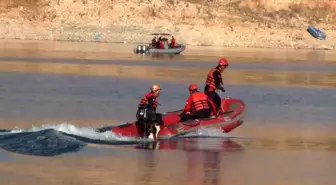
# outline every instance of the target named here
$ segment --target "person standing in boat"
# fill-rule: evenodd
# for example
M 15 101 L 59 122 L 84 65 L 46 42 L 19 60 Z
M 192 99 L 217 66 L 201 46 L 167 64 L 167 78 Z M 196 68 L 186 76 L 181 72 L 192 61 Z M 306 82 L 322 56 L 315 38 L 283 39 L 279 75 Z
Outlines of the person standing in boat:
M 156 39 L 156 35 L 152 40 L 151 44 L 152 46 L 152 47 L 156 48 L 156 42 L 157 44 Z
M 191 119 L 204 118 L 208 118 L 212 115 L 217 115 L 217 113 L 215 105 L 209 98 L 205 93 L 201 92 L 198 91 L 198 86 L 195 84 L 191 84 L 189 87 L 189 91 L 190 95 L 186 102 L 185 106 L 184 111 L 180 116 L 180 122 L 187 121 L 185 120 Z
M 208 74 L 206 79 L 204 91 L 208 96 L 215 104 L 216 105 L 216 109 L 218 112 L 219 114 L 221 107 L 221 100 L 220 96 L 216 93 L 216 90 L 220 90 L 223 92 L 225 92 L 225 90 L 223 86 L 222 73 L 229 65 L 228 61 L 224 58 L 222 58 L 218 61 L 218 65 L 214 68 L 211 69 Z
M 163 37 L 159 36 L 157 41 L 156 44 L 156 48 L 160 48 L 160 44 L 162 40 L 162 38 Z
M 162 118 L 162 114 L 156 113 L 156 109 L 159 104 L 157 98 L 159 97 L 161 89 L 159 85 L 154 84 L 150 89 L 150 92 L 149 92 L 143 96 L 143 97 L 140 101 L 136 115 L 136 116 L 138 123 L 143 123 L 153 125 L 151 124 L 159 125 L 163 125 L 164 123 Z
M 171 48 L 175 48 L 175 40 L 174 36 L 172 36 L 170 46 Z

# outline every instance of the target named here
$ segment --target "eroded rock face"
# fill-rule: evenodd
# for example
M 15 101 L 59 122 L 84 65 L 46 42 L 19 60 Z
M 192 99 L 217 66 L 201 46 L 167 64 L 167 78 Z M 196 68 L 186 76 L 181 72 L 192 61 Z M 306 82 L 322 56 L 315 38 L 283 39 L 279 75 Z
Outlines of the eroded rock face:
M 0 31 L 0 38 L 45 39 L 54 39 L 86 41 L 98 41 L 93 35 L 100 34 L 99 41 L 107 41 L 148 42 L 151 38 L 148 33 L 153 32 L 170 32 L 176 35 L 177 40 L 186 44 L 258 47 L 290 47 L 298 48 L 316 46 L 319 42 L 306 33 L 305 29 L 310 23 L 328 31 L 328 38 L 334 38 L 333 26 L 336 20 L 336 1 L 330 0 L 321 1 L 317 0 L 224 0 L 220 1 L 210 0 L 89 0 L 0 0 L 0 22 L 4 25 Z M 323 44 L 333 49 L 333 39 L 327 39 Z M 301 39 L 295 39 L 298 34 Z M 287 35 L 291 32 L 293 36 Z
M 319 12 L 319 14 L 315 13 L 315 19 L 321 19 L 320 23 L 328 23 L 334 20 L 334 16 L 336 11 L 336 1 L 330 0 L 321 1 L 317 0 L 235 0 L 217 1 L 191 0 L 180 1 L 174 0 L 2 0 L 0 3 L 0 17 L 12 18 L 33 21 L 38 21 L 73 24 L 79 23 L 105 25 L 118 21 L 124 21 L 128 22 L 137 21 L 143 23 L 152 23 L 154 20 L 167 21 L 174 23 L 181 23 L 191 25 L 211 25 L 222 26 L 227 23 L 237 21 L 245 15 L 253 13 L 258 17 L 267 17 L 268 14 L 278 18 L 289 19 L 301 17 L 305 21 L 313 18 L 312 12 Z M 253 22 L 256 17 L 252 18 L 245 17 L 245 21 Z

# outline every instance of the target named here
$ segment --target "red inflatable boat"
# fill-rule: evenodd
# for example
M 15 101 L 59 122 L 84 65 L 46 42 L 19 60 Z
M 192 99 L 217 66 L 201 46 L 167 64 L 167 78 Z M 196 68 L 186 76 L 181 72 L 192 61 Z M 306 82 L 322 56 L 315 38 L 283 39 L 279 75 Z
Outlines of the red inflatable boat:
M 185 134 L 191 132 L 196 131 L 200 128 L 218 128 L 226 133 L 231 131 L 242 124 L 244 117 L 245 103 L 239 99 L 229 98 L 222 98 L 222 109 L 218 117 L 201 119 L 190 120 L 183 122 L 177 122 L 181 119 L 179 116 L 183 110 L 180 110 L 166 113 L 163 117 L 163 120 L 165 124 L 164 126 L 156 126 L 152 131 L 149 136 L 145 134 L 145 130 L 144 126 L 139 124 L 135 121 L 131 123 L 128 123 L 111 128 L 112 132 L 121 136 L 132 137 L 140 137 L 144 138 L 147 137 L 155 139 L 168 139 L 172 137 Z

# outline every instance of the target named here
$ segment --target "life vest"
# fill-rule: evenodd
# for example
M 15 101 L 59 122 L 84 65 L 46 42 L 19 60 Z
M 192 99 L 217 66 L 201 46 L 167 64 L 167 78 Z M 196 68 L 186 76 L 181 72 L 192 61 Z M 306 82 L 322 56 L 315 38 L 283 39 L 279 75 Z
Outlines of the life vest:
M 172 39 L 171 42 L 171 44 L 170 44 L 173 49 L 175 46 L 175 39 Z
M 204 93 L 200 92 L 196 92 L 191 95 L 192 97 L 192 101 L 191 112 L 194 113 L 197 111 L 206 109 L 210 109 L 210 106 L 208 100 L 208 96 Z
M 219 69 L 213 68 L 209 71 L 206 81 L 206 85 L 210 86 L 209 87 L 208 91 L 215 91 L 217 88 L 215 84 L 215 80 L 213 76 L 213 75 L 215 71 L 221 72 L 218 70 Z M 220 80 L 222 84 L 222 78 L 220 73 Z
M 162 41 L 160 41 L 159 47 L 160 49 L 164 49 L 164 45 Z
M 144 96 L 140 101 L 138 108 L 146 108 L 148 104 L 148 98 L 153 97 L 154 97 L 154 103 L 153 107 L 155 111 L 156 110 L 158 103 L 156 96 L 152 93 L 150 93 L 152 92 L 148 93 L 145 95 Z

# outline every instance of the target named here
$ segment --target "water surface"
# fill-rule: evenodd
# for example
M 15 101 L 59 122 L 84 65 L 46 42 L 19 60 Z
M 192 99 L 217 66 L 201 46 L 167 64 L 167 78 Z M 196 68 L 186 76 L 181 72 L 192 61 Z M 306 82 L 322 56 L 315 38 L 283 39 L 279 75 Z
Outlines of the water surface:
M 130 45 L 115 45 L 92 43 L 38 42 L 1 41 L 0 63 L 0 129 L 8 129 L 12 132 L 0 132 L 0 184 L 7 184 L 93 184 L 207 184 L 266 185 L 294 184 L 311 185 L 331 184 L 336 181 L 334 174 L 336 163 L 335 109 L 336 105 L 336 69 L 333 51 L 286 51 L 263 50 L 205 49 L 193 48 L 181 56 L 173 57 L 162 56 L 158 57 L 133 55 L 129 51 Z M 121 137 L 110 132 L 98 134 L 93 129 L 105 125 L 114 125 L 135 120 L 136 105 L 152 83 L 159 83 L 163 89 L 160 98 L 161 106 L 158 111 L 163 112 L 182 108 L 188 96 L 187 86 L 191 83 L 197 83 L 202 89 L 206 73 L 221 55 L 229 56 L 230 60 L 230 67 L 224 74 L 226 93 L 220 95 L 242 99 L 247 104 L 244 124 L 229 134 L 225 134 L 213 129 L 203 129 L 183 137 L 157 143 L 150 140 Z

